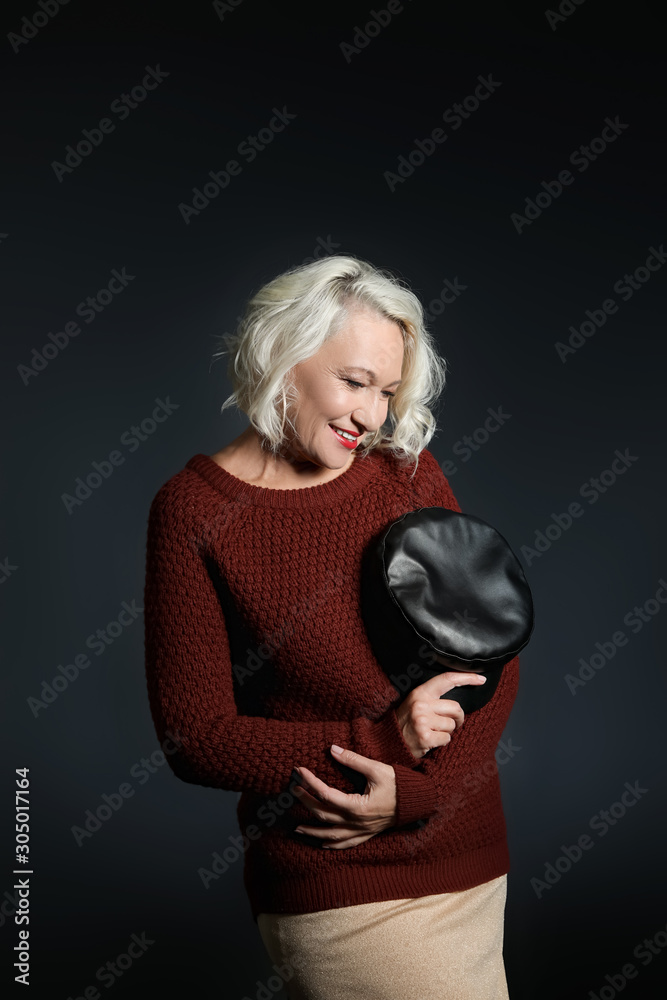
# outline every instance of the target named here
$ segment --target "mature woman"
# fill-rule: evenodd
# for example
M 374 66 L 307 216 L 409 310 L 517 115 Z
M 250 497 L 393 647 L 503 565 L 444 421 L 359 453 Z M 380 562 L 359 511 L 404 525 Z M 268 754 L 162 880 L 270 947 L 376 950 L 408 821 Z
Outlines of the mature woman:
M 167 758 L 176 775 L 186 781 L 243 793 L 236 810 L 245 845 L 244 880 L 251 911 L 275 969 L 293 1000 L 447 1000 L 502 1000 L 508 996 L 502 954 L 508 851 L 495 752 L 518 689 L 518 657 L 507 663 L 492 699 L 464 719 L 458 702 L 441 697 L 457 685 L 484 683 L 479 674 L 443 672 L 403 696 L 372 652 L 360 610 L 361 558 L 369 543 L 402 514 L 428 505 L 460 509 L 438 464 L 426 447 L 436 427 L 429 407 L 444 387 L 446 364 L 435 351 L 418 298 L 393 276 L 353 257 L 338 256 L 292 269 L 264 286 L 250 301 L 236 337 L 228 343 L 233 394 L 222 407 L 235 403 L 250 419 L 245 432 L 212 456 L 197 454 L 158 490 L 149 513 L 145 599 L 146 667 L 151 709 L 158 737 L 177 733 L 180 750 Z

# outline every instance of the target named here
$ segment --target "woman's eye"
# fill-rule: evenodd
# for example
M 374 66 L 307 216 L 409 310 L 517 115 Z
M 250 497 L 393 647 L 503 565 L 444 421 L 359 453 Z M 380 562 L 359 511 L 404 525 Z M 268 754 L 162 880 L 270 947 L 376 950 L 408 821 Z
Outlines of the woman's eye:
M 364 387 L 362 383 L 349 379 L 344 379 L 347 383 L 355 387 Z M 383 395 L 387 398 L 393 398 L 396 394 L 383 389 Z

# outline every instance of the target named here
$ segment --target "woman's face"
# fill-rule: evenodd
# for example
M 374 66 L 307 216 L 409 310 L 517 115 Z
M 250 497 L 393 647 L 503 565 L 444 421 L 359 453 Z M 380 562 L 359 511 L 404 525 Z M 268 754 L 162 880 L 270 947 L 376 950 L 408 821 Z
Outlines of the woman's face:
M 397 324 L 358 305 L 350 310 L 348 319 L 341 330 L 324 345 L 316 355 L 295 367 L 292 373 L 299 399 L 291 414 L 296 430 L 296 440 L 292 441 L 289 453 L 293 460 L 311 462 L 330 469 L 340 469 L 352 462 L 356 447 L 368 433 L 379 429 L 386 422 L 390 397 L 397 389 L 400 382 L 404 351 L 402 331 Z M 353 435 L 353 440 L 344 440 L 333 430 L 334 426 Z

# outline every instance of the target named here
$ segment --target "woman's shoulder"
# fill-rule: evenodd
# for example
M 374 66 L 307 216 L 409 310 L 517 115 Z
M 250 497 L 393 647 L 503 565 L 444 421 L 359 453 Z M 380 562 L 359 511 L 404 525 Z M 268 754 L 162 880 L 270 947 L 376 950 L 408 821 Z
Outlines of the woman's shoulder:
M 416 459 L 409 456 L 403 452 L 398 452 L 390 447 L 378 448 L 372 453 L 387 472 L 399 478 L 421 481 L 425 478 L 430 479 L 439 472 L 442 475 L 438 461 L 429 449 L 425 447 L 419 452 Z
M 166 518 L 182 518 L 198 506 L 199 499 L 203 498 L 205 483 L 193 468 L 194 457 L 188 460 L 182 467 L 163 480 L 155 492 L 150 503 L 150 509 L 151 515 L 159 515 Z
M 456 510 L 461 510 L 438 460 L 429 447 L 425 447 L 419 452 L 416 461 L 389 449 L 378 449 L 379 455 L 378 459 L 387 475 L 398 485 L 402 485 L 409 490 L 412 500 L 422 506 L 442 506 Z

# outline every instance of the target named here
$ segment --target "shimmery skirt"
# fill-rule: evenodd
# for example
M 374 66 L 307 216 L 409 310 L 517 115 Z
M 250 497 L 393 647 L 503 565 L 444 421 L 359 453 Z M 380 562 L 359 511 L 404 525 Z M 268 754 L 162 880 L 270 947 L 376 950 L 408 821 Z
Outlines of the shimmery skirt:
M 509 1000 L 502 952 L 508 875 L 504 875 L 464 891 L 349 906 L 302 914 L 259 914 L 257 924 L 266 950 L 290 1000 Z

